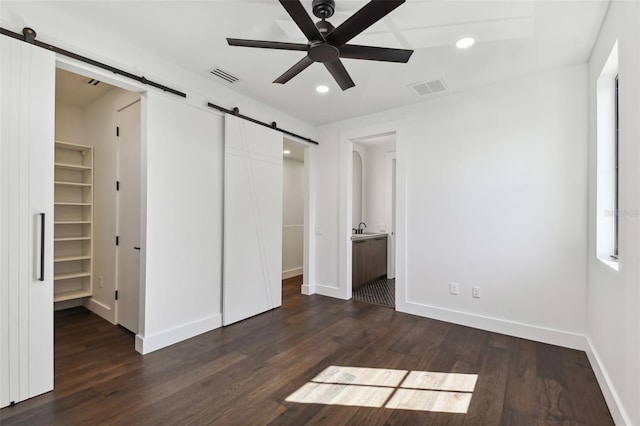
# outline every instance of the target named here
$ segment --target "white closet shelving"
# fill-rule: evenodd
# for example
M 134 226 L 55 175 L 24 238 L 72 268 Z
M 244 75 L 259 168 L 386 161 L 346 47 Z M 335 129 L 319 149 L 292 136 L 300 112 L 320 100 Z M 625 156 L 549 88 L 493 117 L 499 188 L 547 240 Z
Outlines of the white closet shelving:
M 54 302 L 82 298 L 92 296 L 93 238 L 93 147 L 56 141 L 55 146 L 55 164 L 54 229 Z

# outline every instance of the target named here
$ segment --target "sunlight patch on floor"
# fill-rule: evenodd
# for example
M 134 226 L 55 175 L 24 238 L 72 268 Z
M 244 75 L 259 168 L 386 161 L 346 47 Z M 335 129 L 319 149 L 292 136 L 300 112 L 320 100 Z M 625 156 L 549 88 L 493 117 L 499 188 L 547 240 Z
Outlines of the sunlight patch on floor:
M 385 406 L 385 408 L 398 409 L 439 412 L 458 413 L 467 413 L 469 405 L 471 401 L 472 393 L 458 392 L 449 392 L 425 390 L 405 389 L 397 389 L 393 396 Z
M 286 401 L 300 403 L 367 407 L 457 413 L 466 413 L 468 409 L 477 380 L 477 374 L 446 373 L 358 367 L 330 366 L 285 399 Z
M 309 382 L 304 385 L 285 400 L 290 402 L 309 403 L 332 405 L 360 406 L 364 407 L 382 407 L 392 394 L 394 388 L 367 386 L 332 384 L 325 384 Z
M 403 370 L 373 368 L 351 367 L 329 366 L 317 376 L 311 380 L 312 382 L 323 383 L 349 384 L 356 385 L 365 385 L 391 387 L 398 387 L 408 372 L 409 371 Z

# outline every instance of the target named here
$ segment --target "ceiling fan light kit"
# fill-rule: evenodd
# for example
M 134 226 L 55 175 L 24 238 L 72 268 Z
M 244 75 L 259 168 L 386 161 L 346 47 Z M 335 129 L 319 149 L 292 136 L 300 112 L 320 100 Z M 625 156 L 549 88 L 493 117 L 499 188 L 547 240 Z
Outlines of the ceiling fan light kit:
M 323 64 L 343 91 L 356 86 L 342 63 L 341 58 L 404 63 L 408 62 L 413 50 L 366 46 L 346 44 L 352 39 L 401 5 L 406 0 L 372 0 L 336 28 L 327 19 L 334 15 L 335 9 L 335 0 L 313 0 L 312 7 L 313 14 L 322 20 L 314 23 L 299 0 L 279 0 L 282 5 L 308 40 L 308 44 L 227 38 L 228 45 L 236 46 L 301 51 L 306 51 L 307 55 L 273 82 L 284 84 L 315 62 Z
M 459 49 L 466 49 L 474 45 L 476 40 L 472 37 L 464 37 L 457 41 L 455 45 Z

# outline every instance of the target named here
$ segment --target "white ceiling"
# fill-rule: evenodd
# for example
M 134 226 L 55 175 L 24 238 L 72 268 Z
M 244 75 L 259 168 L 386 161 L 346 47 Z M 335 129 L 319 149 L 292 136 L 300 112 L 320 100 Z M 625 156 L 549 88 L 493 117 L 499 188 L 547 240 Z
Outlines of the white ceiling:
M 60 69 L 56 69 L 56 100 L 65 103 L 81 107 L 84 107 L 115 87 L 100 81 L 97 85 L 89 84 L 92 79 Z
M 232 88 L 316 125 L 424 101 L 405 86 L 412 83 L 443 78 L 451 92 L 457 92 L 528 74 L 587 61 L 610 0 L 502 0 L 498 1 L 410 0 L 361 35 L 353 39 L 351 43 L 416 49 L 408 64 L 399 64 L 352 60 L 342 60 L 357 86 L 342 93 L 322 64 L 314 64 L 285 85 L 270 83 L 302 57 L 305 53 L 228 46 L 224 37 L 304 42 L 304 38 L 280 4 L 273 0 L 202 0 L 198 1 L 133 1 L 47 2 L 70 16 L 107 31 L 115 32 L 119 37 L 170 60 L 191 71 L 203 76 L 216 66 L 233 73 L 241 79 Z M 337 0 L 337 12 L 330 21 L 336 26 L 365 4 L 366 0 Z M 474 36 L 478 42 L 469 50 L 458 50 L 452 45 L 463 36 Z M 326 83 L 330 88 L 329 94 L 316 94 L 315 86 Z M 302 0 L 310 13 L 311 0 Z

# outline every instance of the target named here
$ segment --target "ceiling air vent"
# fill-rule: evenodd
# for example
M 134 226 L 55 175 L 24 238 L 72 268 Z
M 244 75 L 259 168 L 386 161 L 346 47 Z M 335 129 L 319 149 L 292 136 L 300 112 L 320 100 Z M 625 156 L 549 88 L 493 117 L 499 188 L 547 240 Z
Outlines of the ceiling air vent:
M 232 84 L 238 82 L 239 78 L 232 74 L 218 67 L 215 67 L 211 72 L 211 74 Z
M 448 89 L 446 84 L 443 79 L 437 79 L 439 80 L 426 81 L 410 84 L 408 87 L 418 96 L 425 96 L 434 94 L 444 92 Z

